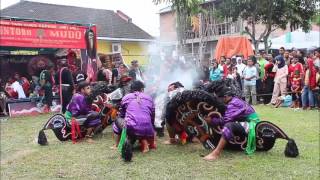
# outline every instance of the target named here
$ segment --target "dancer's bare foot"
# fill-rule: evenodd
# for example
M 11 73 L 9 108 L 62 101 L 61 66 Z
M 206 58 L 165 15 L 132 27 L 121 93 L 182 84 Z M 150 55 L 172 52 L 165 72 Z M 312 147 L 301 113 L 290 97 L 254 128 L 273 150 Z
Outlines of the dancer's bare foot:
M 150 148 L 149 150 L 149 147 L 146 147 L 140 152 L 145 153 L 149 152 Z
M 163 144 L 168 145 L 178 144 L 177 143 L 177 141 L 173 138 L 170 139 L 165 141 L 164 140 Z
M 201 142 L 198 138 L 194 137 L 193 139 L 192 137 L 192 143 L 201 143 Z
M 86 142 L 92 144 L 96 142 L 91 138 L 88 138 L 87 136 L 86 141 Z
M 213 161 L 219 158 L 220 154 L 214 151 L 212 152 L 203 158 L 204 160 L 209 161 Z
M 145 139 L 141 139 L 140 142 L 140 146 L 142 154 L 143 153 L 147 153 L 149 150 L 149 145 L 147 140 Z
M 117 150 L 117 145 L 115 143 L 114 145 L 110 147 L 110 149 L 115 150 Z

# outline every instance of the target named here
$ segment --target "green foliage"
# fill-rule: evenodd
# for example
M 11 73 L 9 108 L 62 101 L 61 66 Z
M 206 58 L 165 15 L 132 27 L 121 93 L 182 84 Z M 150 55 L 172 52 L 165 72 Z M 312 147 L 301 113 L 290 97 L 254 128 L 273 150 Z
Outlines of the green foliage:
M 319 26 L 320 26 L 320 13 L 318 13 L 318 14 L 314 16 L 312 22 Z
M 271 32 L 279 28 L 285 29 L 289 23 L 291 29 L 295 29 L 296 27 L 300 27 L 306 32 L 310 29 L 311 25 L 310 24 L 311 20 L 316 12 L 316 0 L 224 0 L 219 3 L 217 7 L 218 12 L 218 16 L 227 17 L 231 18 L 234 22 L 240 18 L 247 21 L 249 25 L 245 27 L 245 32 L 250 35 L 252 41 L 255 45 L 256 48 L 261 40 L 266 42 Z M 258 36 L 257 36 L 254 24 L 263 24 L 265 27 L 265 31 Z
M 280 28 L 285 29 L 287 24 L 295 25 L 301 27 L 306 31 L 310 29 L 310 21 L 317 11 L 315 5 L 317 0 L 244 0 L 225 0 L 217 6 L 218 11 L 220 16 L 231 17 L 235 22 L 239 17 L 252 23 L 256 23 L 271 24 L 271 26 Z
M 177 30 L 177 35 L 179 46 L 179 48 L 182 48 L 182 43 L 185 38 L 184 35 L 185 30 L 187 29 L 190 24 L 190 17 L 199 13 L 205 13 L 205 11 L 201 8 L 200 4 L 204 2 L 204 0 L 153 0 L 153 1 L 156 5 L 158 4 L 167 3 L 165 4 L 170 4 L 172 9 L 174 10 L 176 14 Z M 184 51 L 181 49 L 180 49 L 180 50 Z

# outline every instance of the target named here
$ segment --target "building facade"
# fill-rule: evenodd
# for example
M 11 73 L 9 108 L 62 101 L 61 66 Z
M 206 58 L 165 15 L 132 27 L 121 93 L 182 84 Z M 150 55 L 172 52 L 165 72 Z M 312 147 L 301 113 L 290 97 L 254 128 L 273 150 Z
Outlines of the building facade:
M 115 12 L 110 10 L 96 9 L 71 6 L 60 5 L 26 1 L 20 1 L 20 2 L 1 10 L 1 16 L 15 17 L 29 19 L 37 19 L 49 21 L 59 21 L 63 22 L 87 24 L 95 24 L 97 28 L 97 37 L 98 41 L 97 43 L 98 53 L 106 54 L 121 53 L 125 63 L 129 64 L 133 60 L 137 60 L 142 64 L 147 64 L 149 58 L 148 49 L 149 45 L 154 42 L 154 38 L 146 32 L 133 23 L 131 18 L 119 10 Z

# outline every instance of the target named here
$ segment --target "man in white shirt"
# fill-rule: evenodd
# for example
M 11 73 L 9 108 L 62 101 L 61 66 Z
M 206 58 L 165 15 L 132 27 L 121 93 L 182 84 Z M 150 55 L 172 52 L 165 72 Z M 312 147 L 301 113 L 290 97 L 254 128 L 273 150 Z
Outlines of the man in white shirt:
M 137 60 L 133 60 L 131 63 L 131 70 L 129 72 L 129 76 L 133 78 L 133 80 L 137 80 L 143 82 L 144 82 L 143 74 L 142 73 L 139 67 L 138 61 Z
M 256 82 L 258 75 L 256 67 L 253 64 L 253 60 L 249 58 L 247 62 L 248 64 L 244 70 L 243 72 L 244 82 L 244 87 L 245 99 L 249 104 L 250 100 L 250 96 L 251 98 L 253 106 L 254 104 L 255 106 L 257 102 L 256 91 Z
M 17 80 L 16 80 L 11 84 L 11 88 L 12 87 L 14 91 L 18 93 L 18 99 L 22 98 L 26 98 L 26 96 L 24 92 L 23 88 Z

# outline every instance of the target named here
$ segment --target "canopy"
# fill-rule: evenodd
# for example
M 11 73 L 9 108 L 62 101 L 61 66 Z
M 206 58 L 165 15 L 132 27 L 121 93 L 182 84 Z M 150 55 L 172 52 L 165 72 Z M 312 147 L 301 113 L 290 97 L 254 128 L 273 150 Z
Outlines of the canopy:
M 311 31 L 307 33 L 303 32 L 300 28 L 299 30 L 293 32 L 289 32 L 281 36 L 271 39 L 271 48 L 269 49 L 280 49 L 278 48 L 283 47 L 286 49 L 290 49 L 294 48 L 299 49 L 311 49 L 315 48 L 320 47 L 320 32 L 316 31 Z M 262 42 L 259 46 L 259 49 L 264 49 L 264 46 Z
M 214 58 L 219 61 L 221 56 L 225 56 L 229 58 L 230 58 L 235 55 L 242 55 L 246 58 L 254 54 L 253 51 L 250 41 L 245 36 L 242 36 L 238 37 L 221 37 L 218 41 L 218 43 L 216 47 Z

